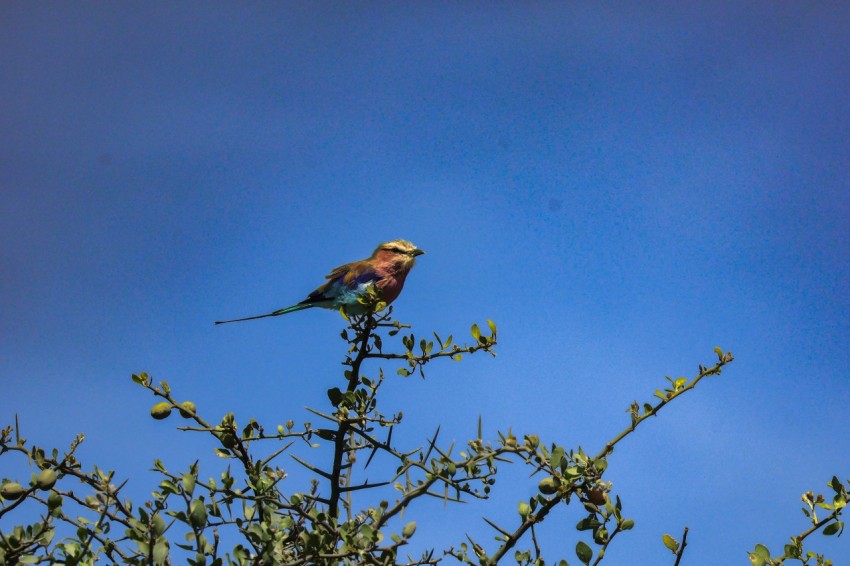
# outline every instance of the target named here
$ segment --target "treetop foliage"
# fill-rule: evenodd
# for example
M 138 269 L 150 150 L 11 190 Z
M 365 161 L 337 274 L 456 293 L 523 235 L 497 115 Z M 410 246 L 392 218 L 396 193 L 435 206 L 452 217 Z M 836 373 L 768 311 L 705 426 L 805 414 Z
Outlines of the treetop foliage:
M 405 421 L 401 411 L 381 406 L 381 388 L 387 378 L 383 366 L 395 368 L 394 376 L 426 376 L 426 366 L 442 359 L 459 361 L 480 351 L 494 356 L 498 342 L 497 325 L 488 320 L 486 331 L 472 324 L 470 343 L 456 343 L 452 336 L 416 337 L 407 325 L 392 318 L 392 310 L 376 304 L 375 312 L 349 318 L 341 337 L 345 344 L 341 381 L 327 390 L 328 407 L 308 409 L 311 421 L 297 425 L 293 420 L 270 427 L 229 413 L 211 422 L 192 401 L 181 401 L 166 381 L 157 382 L 145 372 L 132 375 L 134 382 L 158 399 L 149 412 L 154 419 L 167 420 L 176 412 L 186 421 L 179 429 L 210 438 L 215 454 L 231 464 L 217 479 L 202 477 L 200 460 L 181 471 L 173 471 L 159 458 L 152 466 L 159 479 L 150 499 L 139 504 L 124 496 L 127 480 L 98 466 L 84 468 L 75 455 L 85 436 L 79 434 L 65 451 L 29 445 L 16 423 L 0 432 L 0 457 L 17 458 L 18 478 L 4 478 L 0 487 L 0 564 L 91 564 L 105 562 L 133 565 L 366 564 L 435 564 L 446 560 L 472 564 L 495 564 L 506 560 L 520 564 L 544 564 L 544 544 L 535 526 L 575 513 L 578 536 L 574 554 L 557 563 L 600 564 L 613 540 L 634 526 L 605 471 L 616 446 L 662 409 L 710 377 L 719 376 L 734 356 L 717 347 L 715 364 L 698 367 L 694 377 L 667 377 L 666 387 L 656 390 L 652 401 L 630 404 L 628 425 L 595 453 L 563 445 L 537 434 L 515 435 L 510 429 L 498 432 L 495 439 L 483 439 L 480 418 L 477 436 L 462 446 L 441 441 L 439 425 L 422 446 L 400 446 L 392 434 Z M 500 524 L 485 517 L 495 536 L 485 541 L 468 534 L 462 539 L 410 555 L 404 551 L 417 534 L 417 502 L 430 497 L 448 504 L 488 500 L 502 464 L 524 465 L 536 487 L 536 495 L 518 502 L 513 522 Z M 754 566 L 778 565 L 792 559 L 810 565 L 830 565 L 829 559 L 803 548 L 803 541 L 814 532 L 839 536 L 844 526 L 840 518 L 847 501 L 847 485 L 831 479 L 832 499 L 809 492 L 803 495 L 804 512 L 812 526 L 786 544 L 778 557 L 761 544 L 748 554 Z M 300 465 L 310 477 L 309 488 L 297 492 L 288 486 L 283 456 Z M 678 566 L 684 555 L 688 531 L 686 527 L 680 541 L 665 533 L 661 539 Z M 39 516 L 33 523 L 9 526 L 10 516 L 27 507 Z M 374 462 L 382 479 L 370 482 L 364 472 Z M 30 468 L 30 480 L 21 477 Z

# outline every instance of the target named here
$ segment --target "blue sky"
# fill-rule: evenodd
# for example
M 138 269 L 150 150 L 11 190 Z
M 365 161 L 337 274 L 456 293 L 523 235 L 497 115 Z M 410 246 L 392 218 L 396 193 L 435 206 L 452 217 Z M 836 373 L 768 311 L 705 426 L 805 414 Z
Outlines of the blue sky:
M 209 444 L 149 418 L 150 399 L 128 377 L 145 370 L 194 402 L 210 421 L 232 410 L 243 423 L 251 416 L 268 425 L 310 419 L 303 407 L 324 407 L 327 389 L 340 383 L 342 320 L 333 313 L 312 311 L 218 328 L 211 321 L 266 312 L 299 301 L 336 265 L 367 256 L 380 241 L 405 237 L 425 249 L 394 311 L 418 333 L 466 335 L 471 322 L 497 321 L 500 331 L 499 357 L 432 366 L 428 380 L 392 380 L 386 402 L 405 411 L 410 442 L 419 442 L 440 423 L 444 440 L 473 438 L 479 414 L 490 437 L 508 428 L 595 452 L 628 423 L 624 411 L 632 400 L 647 401 L 666 375 L 692 375 L 698 363 L 711 364 L 717 344 L 738 358 L 728 371 L 666 409 L 618 449 L 606 474 L 638 526 L 612 543 L 605 564 L 672 563 L 660 537 L 689 527 L 688 565 L 743 563 L 757 541 L 776 549 L 807 527 L 799 510 L 799 494 L 850 474 L 847 444 L 850 358 L 850 73 L 847 3 L 646 3 L 628 6 L 550 3 L 295 4 L 129 3 L 4 3 L 0 9 L 0 356 L 4 424 L 19 414 L 25 437 L 46 446 L 66 446 L 76 432 L 86 432 L 83 461 L 117 469 L 143 497 L 157 481 L 147 470 L 156 456 L 176 470 L 201 457 L 211 476 L 218 467 Z M 519 471 L 497 486 L 494 504 L 415 510 L 421 544 L 459 543 L 459 532 L 486 533 L 481 516 L 510 518 L 535 486 Z M 573 558 L 578 510 L 570 507 L 547 520 L 552 558 Z M 850 557 L 847 542 L 816 536 L 812 544 L 839 562 Z M 20 473 L 3 460 L 0 476 Z

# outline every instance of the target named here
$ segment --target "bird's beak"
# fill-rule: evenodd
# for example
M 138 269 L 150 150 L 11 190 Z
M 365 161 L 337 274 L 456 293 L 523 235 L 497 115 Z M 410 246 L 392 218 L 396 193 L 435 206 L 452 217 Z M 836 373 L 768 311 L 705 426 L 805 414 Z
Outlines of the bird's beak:
M 420 249 L 414 249 L 412 253 L 414 257 L 425 254 L 425 251 L 424 251 Z

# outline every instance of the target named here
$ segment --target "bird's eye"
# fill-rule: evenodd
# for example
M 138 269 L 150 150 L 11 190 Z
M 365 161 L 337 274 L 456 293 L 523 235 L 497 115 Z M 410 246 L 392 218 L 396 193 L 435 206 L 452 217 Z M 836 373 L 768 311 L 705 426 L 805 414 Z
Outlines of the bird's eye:
M 389 247 L 381 248 L 387 251 L 398 254 L 411 256 L 415 256 L 415 250 L 408 250 L 393 246 L 394 247 Z

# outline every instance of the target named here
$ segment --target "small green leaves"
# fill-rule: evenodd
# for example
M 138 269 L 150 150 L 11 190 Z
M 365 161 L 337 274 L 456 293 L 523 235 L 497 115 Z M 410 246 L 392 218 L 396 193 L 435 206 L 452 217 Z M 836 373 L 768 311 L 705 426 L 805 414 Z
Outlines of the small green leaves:
M 154 545 L 153 552 L 152 551 L 153 562 L 156 566 L 168 564 L 169 547 L 168 542 L 165 538 L 159 538 Z
M 207 511 L 203 501 L 199 499 L 196 499 L 191 502 L 190 506 L 189 521 L 191 526 L 196 530 L 203 529 L 207 521 Z
M 679 548 L 679 542 L 669 534 L 663 534 L 662 541 L 665 547 L 666 547 L 670 550 L 675 554 Z
M 192 473 L 184 473 L 182 476 L 182 486 L 184 493 L 191 496 L 194 491 L 196 483 L 196 479 L 197 467 L 197 460 L 196 463 L 191 467 Z
M 334 407 L 338 407 L 342 399 L 342 393 L 338 386 L 327 390 L 327 395 L 331 403 Z
M 145 387 L 149 386 L 151 382 L 151 378 L 149 376 L 146 372 L 142 372 L 139 374 L 132 374 L 132 380 L 136 383 Z
M 836 534 L 840 535 L 843 530 L 844 525 L 843 521 L 836 521 L 829 524 L 823 529 L 823 535 L 828 536 L 836 535 Z
M 480 328 L 476 323 L 471 326 L 471 334 L 475 341 L 482 345 L 488 346 L 496 342 L 496 326 L 494 322 L 488 319 L 487 323 L 491 333 L 490 337 L 482 336 Z
M 602 527 L 594 531 L 593 536 L 595 542 L 600 545 L 604 545 L 608 540 L 609 534 L 606 528 Z
M 68 451 L 29 449 L 15 427 L 0 430 L 0 453 L 26 457 L 33 473 L 27 472 L 29 483 L 0 479 L 0 515 L 22 503 L 42 506 L 41 523 L 3 531 L 0 543 L 0 562 L 89 564 L 120 559 L 154 565 L 183 563 L 189 566 L 317 561 L 392 564 L 399 560 L 399 548 L 418 532 L 412 516 L 401 521 L 407 502 L 422 495 L 443 495 L 448 503 L 487 495 L 497 479 L 497 467 L 509 459 L 527 460 L 536 474 L 530 482 L 542 479 L 541 489 L 556 494 L 548 499 L 537 492 L 516 507 L 526 526 L 545 517 L 544 502 L 559 503 L 558 492 L 565 498 L 584 496 L 583 486 L 599 484 L 600 478 L 586 458 L 578 475 L 589 480 L 571 492 L 564 487 L 569 480 L 560 467 L 575 464 L 571 451 L 542 445 L 537 437 L 529 437 L 530 448 L 510 432 L 495 441 L 488 441 L 480 423 L 477 436 L 461 449 L 438 445 L 437 432 L 426 447 L 408 452 L 395 449 L 401 442 L 392 435 L 402 421 L 402 411 L 384 412 L 377 393 L 387 374 L 421 374 L 424 365 L 456 361 L 480 351 L 494 355 L 497 327 L 492 321 L 470 327 L 474 341 L 438 334 L 417 340 L 407 326 L 392 319 L 390 306 L 380 316 L 372 312 L 385 308 L 378 298 L 362 316 L 340 311 L 348 323 L 340 335 L 345 345 L 342 375 L 325 391 L 333 408 L 312 412 L 321 420 L 317 427 L 305 422 L 296 429 L 294 421 L 264 427 L 252 418 L 239 425 L 231 412 L 211 424 L 199 416 L 195 404 L 144 372 L 132 374 L 132 380 L 156 398 L 149 406 L 151 417 L 160 421 L 179 411 L 179 428 L 212 436 L 216 454 L 228 460 L 202 476 L 197 460 L 186 470 L 168 469 L 157 459 L 152 466 L 159 477 L 150 495 L 136 505 L 120 493 L 126 483 L 110 471 L 84 467 L 73 452 L 84 437 L 78 435 Z M 382 486 L 361 473 L 376 455 L 377 466 L 394 465 L 399 499 L 355 509 L 348 492 Z M 282 460 L 292 446 L 319 447 L 311 461 L 295 459 L 314 476 L 301 494 L 293 494 Z M 456 552 L 482 563 L 489 559 L 487 548 L 470 540 Z M 242 535 L 245 541 L 232 547 L 232 534 Z M 528 565 L 544 563 L 527 552 Z M 56 529 L 63 539 L 50 545 Z M 593 551 L 579 549 L 594 559 Z M 324 490 L 327 483 L 340 489 Z M 593 535 L 605 532 L 595 527 Z
M 563 447 L 560 446 L 556 446 L 551 450 L 550 461 L 553 468 L 558 468 L 562 467 L 562 460 L 564 460 L 565 455 L 565 451 Z
M 593 530 L 597 528 L 603 524 L 596 518 L 596 513 L 591 514 L 578 522 L 575 528 L 580 531 Z
M 789 558 L 799 558 L 801 554 L 801 542 L 800 546 L 793 544 L 788 544 L 784 545 L 784 557 Z
M 583 541 L 579 541 L 576 546 L 576 554 L 579 559 L 583 564 L 588 565 L 593 556 L 592 549 Z
M 763 566 L 767 564 L 771 563 L 771 559 L 769 549 L 763 545 L 757 544 L 755 547 L 754 551 L 748 554 L 749 559 L 753 566 Z
M 160 513 L 155 513 L 151 518 L 151 528 L 154 535 L 158 536 L 162 535 L 165 531 L 166 527 L 165 522 Z

